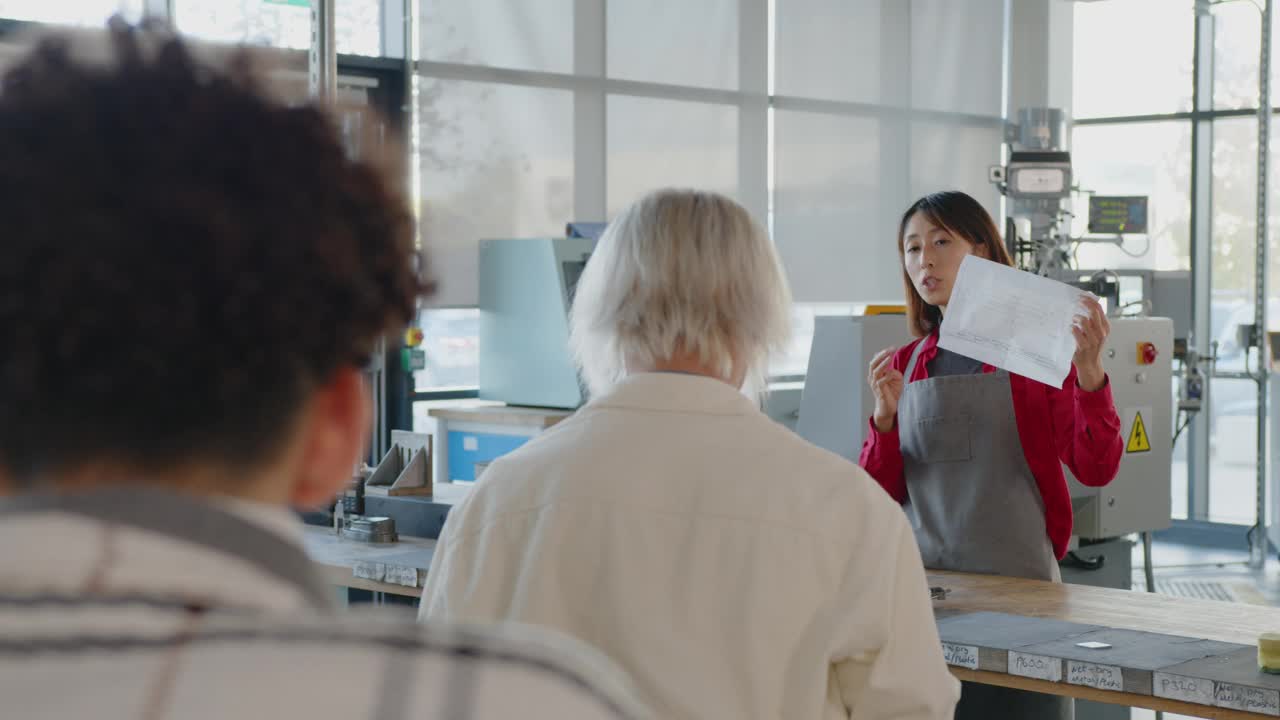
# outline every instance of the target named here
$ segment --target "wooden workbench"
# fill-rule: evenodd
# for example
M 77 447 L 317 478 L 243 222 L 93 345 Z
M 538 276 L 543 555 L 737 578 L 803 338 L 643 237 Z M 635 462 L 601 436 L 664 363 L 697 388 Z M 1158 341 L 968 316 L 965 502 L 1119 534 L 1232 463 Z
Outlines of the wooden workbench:
M 931 571 L 928 584 L 948 588 L 949 595 L 933 604 L 940 617 L 987 612 L 1187 637 L 1252 646 L 1260 633 L 1280 630 L 1280 609 L 1260 606 L 1177 598 L 1155 594 L 1011 578 Z M 435 547 L 434 540 L 404 537 L 397 544 L 382 547 L 338 538 L 329 528 L 307 527 L 306 548 L 329 582 L 339 586 L 420 598 L 421 587 Z M 1149 694 L 1107 691 L 1061 682 L 1039 680 L 1006 673 L 951 667 L 953 674 L 963 680 L 1206 718 L 1253 719 L 1272 716 L 1162 698 Z M 356 577 L 352 570 L 363 561 L 419 570 L 419 583 L 414 587 Z
M 318 566 L 325 580 L 336 586 L 421 598 L 422 586 L 437 541 L 429 539 L 401 536 L 397 543 L 385 545 L 370 544 L 338 537 L 331 528 L 308 526 L 304 528 L 307 553 Z M 356 576 L 356 569 L 362 562 L 395 568 L 397 576 L 416 571 L 418 581 L 412 587 L 402 583 L 380 581 Z
M 950 592 L 946 599 L 934 601 L 935 613 L 991 612 L 1189 637 L 1254 646 L 1260 633 L 1280 631 L 1280 609 L 1261 606 L 1177 598 L 1156 594 L 1010 578 L 943 572 L 929 572 L 929 585 L 946 587 Z M 1263 718 L 1269 715 L 1225 709 L 1135 693 L 1106 691 L 1060 682 L 1051 682 L 1002 673 L 952 667 L 953 675 L 963 680 L 1208 718 Z

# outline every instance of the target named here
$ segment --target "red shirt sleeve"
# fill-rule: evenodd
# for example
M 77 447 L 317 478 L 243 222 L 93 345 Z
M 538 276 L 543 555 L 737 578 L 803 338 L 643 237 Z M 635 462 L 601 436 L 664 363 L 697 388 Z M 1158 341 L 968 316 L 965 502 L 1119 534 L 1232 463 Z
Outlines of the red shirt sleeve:
M 1117 474 L 1124 447 L 1120 422 L 1113 399 L 1109 378 L 1098 391 L 1088 392 L 1078 386 L 1076 370 L 1073 366 L 1061 389 L 1051 390 L 1049 399 L 1057 453 L 1059 458 L 1083 485 L 1098 487 L 1110 483 Z
M 903 460 L 900 449 L 898 428 L 896 418 L 893 428 L 887 432 L 880 432 L 876 427 L 873 418 L 868 418 L 868 433 L 860 455 L 859 464 L 899 503 L 905 503 L 907 499 Z M 904 372 L 915 342 L 897 350 L 892 361 L 894 369 Z

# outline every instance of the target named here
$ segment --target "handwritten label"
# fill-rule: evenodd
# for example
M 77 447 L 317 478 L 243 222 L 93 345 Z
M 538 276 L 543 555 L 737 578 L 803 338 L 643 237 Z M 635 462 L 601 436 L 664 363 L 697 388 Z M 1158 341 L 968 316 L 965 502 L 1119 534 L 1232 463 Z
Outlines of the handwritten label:
M 1154 672 L 1153 677 L 1153 694 L 1158 697 L 1206 705 L 1213 705 L 1215 700 L 1214 683 L 1210 680 L 1159 672 Z
M 1008 672 L 1013 675 L 1056 682 L 1062 682 L 1062 663 L 1060 659 L 1037 655 L 1010 651 L 1008 658 Z
M 353 576 L 358 578 L 398 585 L 409 587 L 417 587 L 421 584 L 418 569 L 413 567 L 392 565 L 371 561 L 357 561 L 353 567 Z
M 1091 687 L 1096 689 L 1121 692 L 1123 688 L 1123 682 L 1122 673 L 1120 667 L 1076 661 L 1068 661 L 1067 671 L 1069 684 Z
M 410 587 L 417 587 L 419 583 L 418 571 L 416 568 L 410 567 L 391 565 L 386 565 L 385 580 L 388 583 Z
M 357 578 L 365 579 L 373 581 L 382 581 L 385 574 L 385 567 L 382 563 L 378 563 L 370 561 L 357 561 L 353 567 L 353 576 Z
M 1232 683 L 1218 682 L 1214 697 L 1214 705 L 1223 708 L 1280 716 L 1280 691 L 1244 686 Z
M 943 650 L 945 659 L 947 664 L 966 668 L 974 670 L 978 669 L 979 665 L 978 648 L 975 646 L 968 646 L 949 643 L 943 643 Z

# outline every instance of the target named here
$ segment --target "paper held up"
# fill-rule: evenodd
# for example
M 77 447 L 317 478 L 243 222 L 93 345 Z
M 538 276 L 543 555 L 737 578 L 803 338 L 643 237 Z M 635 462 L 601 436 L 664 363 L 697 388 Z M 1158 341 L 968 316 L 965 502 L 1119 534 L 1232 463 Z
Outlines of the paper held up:
M 1085 292 L 1063 283 L 970 255 L 963 260 L 947 306 L 939 337 L 939 347 L 1055 387 L 1061 387 L 1069 372 L 1076 345 L 1071 329 L 1074 316 L 1087 313 L 1080 304 Z

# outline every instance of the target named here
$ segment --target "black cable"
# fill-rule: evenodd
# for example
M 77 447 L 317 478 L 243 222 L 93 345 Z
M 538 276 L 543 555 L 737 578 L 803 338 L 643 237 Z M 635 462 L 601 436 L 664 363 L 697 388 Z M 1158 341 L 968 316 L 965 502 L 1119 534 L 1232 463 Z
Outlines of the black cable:
M 1172 446 L 1176 447 L 1177 442 L 1181 434 L 1189 425 L 1192 419 L 1192 414 L 1180 410 L 1178 415 L 1183 415 L 1184 419 L 1179 425 L 1176 430 L 1173 437 Z
M 1141 253 L 1132 253 L 1124 247 L 1123 235 L 1115 244 L 1122 252 L 1131 257 L 1138 258 L 1143 257 L 1151 250 L 1151 241 L 1150 234 L 1145 234 L 1146 245 Z

